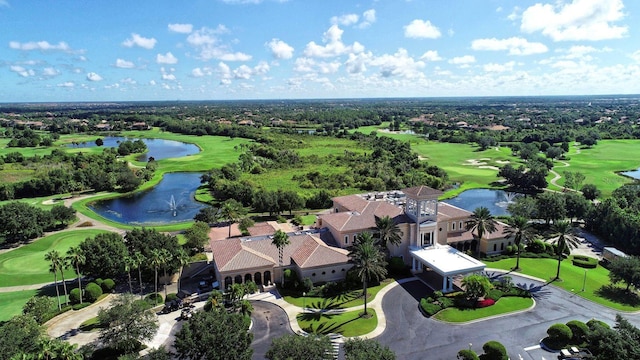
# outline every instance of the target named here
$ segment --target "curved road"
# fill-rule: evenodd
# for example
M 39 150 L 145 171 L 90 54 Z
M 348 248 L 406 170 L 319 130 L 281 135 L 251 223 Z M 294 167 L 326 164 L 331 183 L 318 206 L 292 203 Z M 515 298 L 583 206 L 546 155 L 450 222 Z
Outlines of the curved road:
M 565 323 L 571 320 L 587 321 L 594 317 L 613 325 L 615 319 L 616 311 L 594 303 L 563 290 L 537 281 L 510 274 L 514 283 L 532 290 L 536 304 L 534 308 L 525 312 L 461 325 L 447 324 L 422 316 L 418 309 L 418 301 L 431 291 L 419 281 L 408 282 L 391 290 L 381 302 L 387 319 L 386 330 L 375 339 L 393 349 L 399 359 L 453 359 L 458 351 L 470 347 L 478 353 L 482 354 L 482 345 L 491 340 L 500 341 L 507 349 L 511 359 L 554 360 L 557 355 L 538 348 L 539 340 L 545 337 L 548 327 L 556 323 Z M 622 315 L 636 326 L 640 326 L 640 315 L 627 313 Z

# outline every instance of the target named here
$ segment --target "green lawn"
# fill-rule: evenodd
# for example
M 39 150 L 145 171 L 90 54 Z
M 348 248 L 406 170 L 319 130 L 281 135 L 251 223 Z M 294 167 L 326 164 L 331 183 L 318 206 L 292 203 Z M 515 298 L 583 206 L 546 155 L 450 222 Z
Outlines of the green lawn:
M 8 320 L 14 316 L 22 313 L 22 309 L 24 305 L 28 300 L 30 298 L 34 296 L 38 293 L 38 290 L 26 290 L 22 291 L 13 292 L 5 293 L 0 293 L 0 321 L 4 321 Z
M 301 313 L 297 315 L 297 320 L 300 327 L 306 332 L 320 334 L 339 333 L 346 337 L 352 337 L 364 335 L 372 331 L 376 328 L 378 320 L 376 312 L 372 309 L 368 309 L 369 318 L 360 317 L 364 309 L 337 314 L 329 314 L 317 312 Z
M 447 308 L 434 315 L 434 318 L 442 321 L 451 322 L 467 322 L 492 316 L 505 314 L 530 308 L 533 304 L 533 300 L 531 298 L 511 297 L 502 297 L 492 306 L 481 308 L 472 309 L 470 308 L 459 309 L 454 307 Z
M 611 308 L 623 311 L 636 311 L 640 310 L 640 301 L 637 296 L 629 296 L 623 293 L 624 288 L 610 286 L 608 274 L 608 270 L 600 266 L 594 269 L 586 269 L 579 267 L 573 265 L 570 260 L 564 260 L 561 264 L 560 281 L 554 281 L 552 284 L 568 291 L 573 292 L 582 297 Z M 551 259 L 536 259 L 520 258 L 521 273 L 529 275 L 549 281 L 555 277 L 557 266 L 557 260 Z M 511 270 L 515 265 L 516 258 L 512 258 L 493 262 L 487 262 L 487 267 L 507 270 Z M 586 273 L 585 292 L 581 291 L 585 280 L 585 269 Z
M 355 306 L 362 306 L 364 303 L 362 296 L 362 290 L 353 290 L 339 296 L 326 298 L 320 297 L 313 297 L 297 295 L 288 295 L 283 294 L 283 299 L 288 302 L 299 307 L 304 307 L 318 309 L 343 309 Z M 378 292 L 384 287 L 396 281 L 393 279 L 385 279 L 380 285 L 368 288 L 367 292 L 369 295 L 368 300 L 369 302 L 374 299 Z
M 53 274 L 49 273 L 49 262 L 44 260 L 44 255 L 49 251 L 54 249 L 59 251 L 63 256 L 71 246 L 77 246 L 88 237 L 92 237 L 105 231 L 84 229 L 82 230 L 72 230 L 59 233 L 45 237 L 22 247 L 10 251 L 0 255 L 0 287 L 4 287 L 45 283 L 54 281 Z M 75 277 L 75 271 L 71 270 L 65 270 L 65 277 L 66 279 Z

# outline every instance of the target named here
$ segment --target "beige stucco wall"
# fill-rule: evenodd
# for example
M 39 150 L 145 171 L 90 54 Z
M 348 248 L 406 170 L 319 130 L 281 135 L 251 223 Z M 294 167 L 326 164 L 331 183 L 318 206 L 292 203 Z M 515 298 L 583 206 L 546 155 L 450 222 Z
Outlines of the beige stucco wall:
M 337 264 L 329 266 L 309 268 L 302 269 L 296 268 L 301 280 L 307 277 L 309 278 L 315 283 L 344 280 L 346 276 L 346 272 L 354 265 L 347 263 L 342 264 Z

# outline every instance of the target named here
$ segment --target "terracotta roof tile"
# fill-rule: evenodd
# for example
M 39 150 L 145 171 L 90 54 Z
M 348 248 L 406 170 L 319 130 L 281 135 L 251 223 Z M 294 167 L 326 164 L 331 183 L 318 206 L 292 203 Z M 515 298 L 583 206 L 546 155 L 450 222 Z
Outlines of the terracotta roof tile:
M 417 187 L 407 188 L 402 190 L 402 192 L 409 196 L 416 198 L 429 197 L 437 197 L 442 195 L 443 193 L 442 191 L 425 186 L 415 186 Z

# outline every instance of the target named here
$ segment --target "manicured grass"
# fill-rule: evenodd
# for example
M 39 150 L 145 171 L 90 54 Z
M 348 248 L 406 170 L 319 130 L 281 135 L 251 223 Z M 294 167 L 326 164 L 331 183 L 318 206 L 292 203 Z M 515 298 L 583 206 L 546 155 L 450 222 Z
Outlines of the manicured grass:
M 106 231 L 90 229 L 85 229 L 81 230 L 72 230 L 54 234 L 43 238 L 24 246 L 0 255 L 0 287 L 4 287 L 45 283 L 54 281 L 54 277 L 49 271 L 49 263 L 44 259 L 44 255 L 51 250 L 58 250 L 63 257 L 70 246 L 77 246 L 88 237 L 92 237 Z M 69 279 L 75 277 L 75 271 L 68 269 L 65 272 L 65 279 Z M 61 280 L 58 274 L 58 280 Z
M 312 214 L 308 215 L 306 215 L 302 216 L 302 225 L 311 225 L 315 223 L 317 219 L 317 216 Z
M 529 298 L 515 297 L 512 296 L 508 297 L 502 297 L 493 305 L 488 307 L 472 309 L 470 308 L 459 309 L 454 307 L 446 308 L 434 315 L 434 318 L 442 321 L 451 322 L 465 322 L 503 314 L 507 314 L 516 311 L 527 309 L 533 305 L 533 299 Z
M 299 326 L 306 332 L 320 334 L 339 333 L 346 337 L 360 336 L 369 333 L 375 329 L 378 321 L 376 312 L 372 309 L 366 310 L 370 316 L 366 318 L 361 316 L 363 309 L 337 314 L 330 314 L 317 312 L 313 313 L 310 312 L 298 314 L 297 318 Z
M 573 265 L 570 260 L 564 260 L 561 264 L 561 268 L 560 275 L 561 281 L 555 281 L 550 284 L 557 286 L 574 293 L 579 296 L 611 308 L 623 311 L 635 311 L 640 310 L 640 301 L 637 296 L 630 296 L 623 294 L 624 288 L 611 286 L 608 275 L 609 271 L 600 266 L 594 269 L 586 269 Z M 549 281 L 555 277 L 557 266 L 557 260 L 551 259 L 536 259 L 520 258 L 520 270 L 519 272 Z M 493 262 L 487 262 L 487 267 L 507 270 L 511 270 L 515 265 L 516 258 L 512 258 Z M 582 291 L 583 282 L 585 281 L 585 269 L 586 275 L 585 291 Z
M 37 294 L 39 290 L 25 290 L 21 291 L 4 293 L 0 293 L 0 321 L 4 321 L 8 320 L 14 316 L 22 313 L 22 309 L 24 305 L 29 299 Z
M 326 298 L 320 297 L 312 297 L 308 296 L 304 297 L 300 295 L 293 296 L 291 295 L 283 295 L 283 299 L 288 302 L 299 307 L 304 307 L 318 309 L 343 309 L 355 306 L 360 306 L 364 304 L 362 296 L 362 290 L 352 290 L 338 296 Z M 374 299 L 378 292 L 384 287 L 394 282 L 396 279 L 385 279 L 381 284 L 367 289 L 368 297 L 368 302 Z

